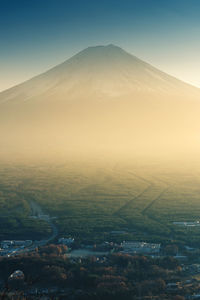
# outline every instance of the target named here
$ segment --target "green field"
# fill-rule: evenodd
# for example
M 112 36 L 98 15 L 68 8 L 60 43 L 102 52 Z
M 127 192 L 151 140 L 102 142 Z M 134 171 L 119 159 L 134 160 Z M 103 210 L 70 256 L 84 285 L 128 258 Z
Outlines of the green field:
M 89 242 L 98 242 L 104 240 L 120 241 L 125 240 L 138 240 L 167 242 L 174 241 L 191 245 L 200 245 L 200 227 L 181 227 L 173 225 L 172 221 L 194 221 L 199 220 L 200 212 L 200 177 L 199 164 L 177 164 L 175 168 L 173 163 L 146 163 L 141 161 L 124 163 L 118 162 L 91 162 L 69 162 L 53 164 L 48 163 L 32 164 L 0 164 L 0 239 L 17 238 L 23 238 L 38 239 L 49 235 L 50 229 L 45 221 L 30 219 L 30 213 L 29 200 L 33 200 L 41 206 L 45 212 L 56 218 L 54 222 L 57 226 L 60 236 L 73 235 L 78 241 Z M 113 234 L 112 231 L 118 231 L 123 230 L 124 234 Z

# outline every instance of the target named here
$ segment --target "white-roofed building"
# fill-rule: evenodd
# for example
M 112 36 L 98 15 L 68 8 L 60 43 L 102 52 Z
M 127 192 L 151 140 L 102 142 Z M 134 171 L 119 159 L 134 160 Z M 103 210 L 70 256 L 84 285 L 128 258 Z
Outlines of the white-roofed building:
M 130 253 L 147 254 L 155 254 L 160 252 L 161 245 L 159 244 L 150 243 L 142 242 L 129 242 L 125 241 L 121 244 L 124 253 Z

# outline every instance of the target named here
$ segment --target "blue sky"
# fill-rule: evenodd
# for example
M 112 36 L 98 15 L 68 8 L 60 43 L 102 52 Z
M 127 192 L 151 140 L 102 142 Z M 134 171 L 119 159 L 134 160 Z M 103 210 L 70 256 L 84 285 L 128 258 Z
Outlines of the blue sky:
M 51 67 L 65 60 L 77 52 L 88 46 L 113 43 L 121 47 L 166 72 L 200 87 L 200 0 L 194 0 L 77 0 L 0 0 L 0 91 L 8 88 L 46 70 Z

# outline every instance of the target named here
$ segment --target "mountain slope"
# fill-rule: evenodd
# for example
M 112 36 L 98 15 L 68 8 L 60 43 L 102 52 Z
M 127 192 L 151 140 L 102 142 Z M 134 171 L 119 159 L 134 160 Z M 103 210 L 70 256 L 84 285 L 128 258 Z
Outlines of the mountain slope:
M 194 148 L 199 144 L 198 137 L 200 126 L 199 122 L 200 104 L 200 90 L 162 72 L 132 55 L 120 48 L 112 45 L 87 48 L 60 65 L 22 84 L 0 93 L 0 132 L 3 145 L 10 149 L 25 149 L 29 151 L 42 147 L 62 151 L 78 149 L 84 149 L 94 151 L 102 149 L 106 151 L 116 151 L 120 149 L 126 152 L 139 152 L 164 151 L 173 151 L 189 145 Z
M 148 93 L 155 92 L 170 94 L 171 93 L 180 93 L 183 88 L 193 94 L 197 94 L 197 89 L 160 71 L 148 64 L 129 54 L 120 48 L 113 45 L 104 46 L 90 47 L 82 51 L 70 59 L 47 72 L 4 92 L 0 93 L 0 103 L 11 101 L 25 101 L 30 100 L 34 97 L 40 97 L 44 98 L 52 95 L 67 100 L 71 97 L 80 97 L 79 93 L 83 92 L 86 97 L 93 95 L 98 96 L 105 96 L 112 97 L 121 96 L 136 92 Z

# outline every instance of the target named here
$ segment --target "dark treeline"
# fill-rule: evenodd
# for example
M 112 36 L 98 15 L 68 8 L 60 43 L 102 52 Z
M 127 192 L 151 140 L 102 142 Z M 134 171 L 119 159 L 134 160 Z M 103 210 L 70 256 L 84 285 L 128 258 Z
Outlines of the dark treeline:
M 171 257 L 153 259 L 149 257 L 123 254 L 119 253 L 113 254 L 103 258 L 92 257 L 82 260 L 80 259 L 72 260 L 65 256 L 66 250 L 66 246 L 50 245 L 38 249 L 37 253 L 14 257 L 0 259 L 0 278 L 5 284 L 5 289 L 10 290 L 14 289 L 25 292 L 34 287 L 43 288 L 57 287 L 58 291 L 64 289 L 71 293 L 67 298 L 61 298 L 65 296 L 61 296 L 57 299 L 110 299 L 108 300 L 117 299 L 138 299 L 138 297 L 143 297 L 156 295 L 160 295 L 160 299 L 173 299 L 166 293 L 166 284 L 172 280 L 176 281 L 181 271 L 181 267 L 177 261 Z M 22 270 L 25 276 L 23 282 L 16 280 L 9 280 L 9 275 L 16 270 Z

